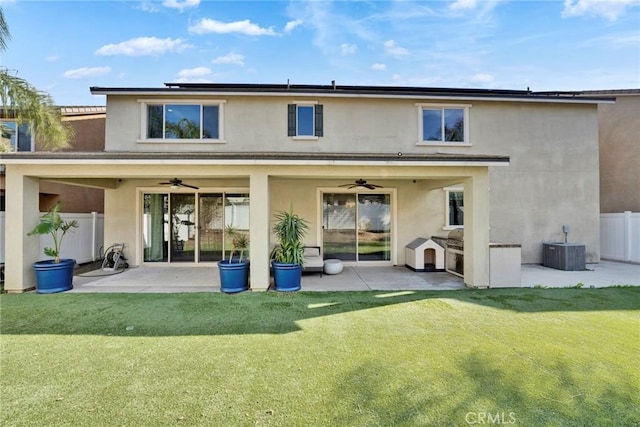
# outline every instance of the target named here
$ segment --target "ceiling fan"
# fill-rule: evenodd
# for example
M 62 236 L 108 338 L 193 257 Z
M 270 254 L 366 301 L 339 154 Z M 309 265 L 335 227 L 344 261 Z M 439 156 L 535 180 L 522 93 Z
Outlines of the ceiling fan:
M 199 189 L 199 187 L 183 183 L 183 181 L 177 178 L 173 178 L 167 182 L 162 182 L 158 184 L 163 185 L 170 185 L 172 189 L 176 189 L 182 187 L 186 187 L 194 189 Z
M 361 179 L 357 179 L 351 184 L 344 184 L 339 186 L 341 187 L 345 187 L 349 189 L 355 188 L 358 187 L 363 187 L 371 190 L 379 188 L 383 188 L 382 186 L 374 184 L 370 184 L 365 180 Z

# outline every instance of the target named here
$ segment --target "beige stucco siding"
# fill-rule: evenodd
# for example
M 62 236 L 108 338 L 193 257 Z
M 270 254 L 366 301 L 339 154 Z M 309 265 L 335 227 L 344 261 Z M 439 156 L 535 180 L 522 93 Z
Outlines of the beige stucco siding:
M 569 240 L 586 244 L 587 262 L 599 262 L 599 230 L 597 113 L 594 106 L 530 105 L 523 107 L 512 105 L 493 105 L 480 110 L 472 125 L 478 140 L 477 145 L 487 146 L 489 151 L 504 150 L 499 153 L 510 155 L 511 162 L 508 168 L 490 168 L 491 204 L 491 241 L 521 243 L 523 263 L 542 263 L 542 241 L 563 241 L 562 225 L 570 225 Z M 503 117 L 498 122 L 491 124 L 494 117 Z
M 446 236 L 449 230 L 444 230 L 444 213 L 445 203 L 444 192 L 437 186 L 444 181 L 426 179 L 413 181 L 405 179 L 376 179 L 375 182 L 385 187 L 382 191 L 396 191 L 397 215 L 396 221 L 397 265 L 404 265 L 404 246 L 417 237 Z M 273 227 L 273 214 L 279 211 L 288 210 L 292 207 L 296 213 L 309 221 L 310 229 L 304 242 L 310 245 L 321 245 L 322 231 L 320 222 L 321 202 L 319 188 L 329 193 L 345 191 L 338 186 L 349 181 L 342 179 L 282 178 L 276 176 L 269 179 L 270 209 L 269 228 Z M 155 180 L 126 180 L 117 190 L 106 190 L 105 200 L 109 210 L 105 213 L 105 243 L 125 242 L 131 248 L 136 247 L 136 241 L 140 235 L 140 194 L 145 191 L 170 191 L 165 187 L 158 187 Z M 223 180 L 194 178 L 187 181 L 191 184 L 201 186 L 201 191 L 220 191 L 233 188 L 247 188 L 249 184 L 245 179 Z M 283 168 L 281 173 L 296 174 L 295 169 L 309 173 L 309 167 L 290 168 Z M 270 168 L 273 174 L 278 175 L 278 168 Z M 135 263 L 140 263 L 142 259 L 136 259 Z M 276 241 L 272 235 L 271 240 Z
M 109 107 L 107 119 L 106 151 L 176 151 L 180 152 L 201 151 L 232 152 L 391 152 L 399 151 L 414 152 L 418 136 L 417 109 L 413 100 L 362 100 L 313 97 L 200 97 L 199 100 L 223 100 L 224 119 L 223 128 L 224 143 L 161 143 L 139 142 L 140 136 L 141 105 L 137 100 L 150 98 L 111 96 L 108 100 Z M 314 101 L 324 105 L 324 136 L 318 140 L 287 137 L 287 104 L 304 101 Z
M 511 160 L 509 168 L 490 168 L 490 212 L 492 241 L 522 244 L 522 260 L 526 263 L 541 263 L 542 241 L 563 239 L 562 225 L 570 225 L 570 240 L 587 245 L 587 262 L 597 262 L 599 258 L 599 202 L 598 121 L 596 105 L 546 102 L 445 101 L 441 103 L 470 105 L 468 131 L 470 146 L 455 147 L 443 145 L 431 146 L 418 145 L 418 104 L 439 102 L 420 99 L 331 98 L 318 96 L 262 97 L 231 96 L 210 98 L 224 100 L 224 143 L 210 144 L 177 143 L 172 144 L 138 143 L 141 106 L 136 97 L 110 96 L 106 142 L 108 150 L 137 151 L 289 152 L 434 153 L 509 155 Z M 287 136 L 287 104 L 300 101 L 316 101 L 324 105 L 324 136 L 316 140 L 297 140 Z M 416 201 L 410 199 L 411 189 L 398 191 L 398 211 L 417 220 L 423 213 L 412 208 Z M 425 219 L 431 232 L 442 231 L 444 202 L 430 203 L 428 209 L 435 214 Z M 407 237 L 398 230 L 399 245 Z M 292 187 L 302 184 L 296 182 L 288 184 Z M 369 176 L 385 176 L 377 172 Z M 409 211 L 404 213 L 404 202 Z M 327 168 L 328 179 L 332 172 Z
M 640 90 L 633 94 L 616 94 L 616 104 L 601 104 L 598 109 L 599 123 L 600 159 L 600 189 L 601 213 L 612 213 L 628 211 L 640 212 Z

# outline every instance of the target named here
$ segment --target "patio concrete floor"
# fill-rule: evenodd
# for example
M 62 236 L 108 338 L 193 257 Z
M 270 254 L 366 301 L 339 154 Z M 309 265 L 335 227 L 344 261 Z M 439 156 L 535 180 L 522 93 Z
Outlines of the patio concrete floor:
M 101 270 L 90 271 L 74 277 L 74 289 L 68 292 L 121 293 L 168 293 L 191 292 L 219 292 L 219 275 L 215 266 L 143 266 L 131 268 L 117 274 L 110 274 Z M 302 290 L 307 291 L 430 290 L 452 290 L 466 288 L 461 278 L 445 272 L 434 272 L 422 273 L 414 272 L 402 266 L 396 267 L 345 267 L 343 272 L 337 275 L 320 275 L 316 273 L 303 273 Z M 627 285 L 640 286 L 640 265 L 607 261 L 602 261 L 597 264 L 587 264 L 587 271 L 561 271 L 537 265 L 522 265 L 522 281 L 519 287 L 568 287 L 582 283 L 584 287 L 602 287 L 618 285 Z

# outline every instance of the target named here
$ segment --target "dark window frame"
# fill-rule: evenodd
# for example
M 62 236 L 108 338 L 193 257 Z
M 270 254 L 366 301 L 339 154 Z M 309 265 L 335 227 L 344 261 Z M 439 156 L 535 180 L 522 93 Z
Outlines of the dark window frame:
M 287 133 L 289 137 L 308 138 L 324 137 L 323 123 L 324 125 L 323 112 L 323 105 L 315 103 L 306 103 L 302 102 L 298 103 L 288 104 L 287 115 L 288 127 L 288 131 Z M 298 107 L 314 107 L 313 118 L 313 127 L 314 129 L 313 134 L 298 134 Z
M 162 100 L 156 101 L 144 101 L 145 111 L 144 141 L 171 141 L 186 141 L 219 142 L 223 140 L 223 102 L 184 102 L 169 100 Z M 183 117 L 170 123 L 173 129 L 168 129 L 167 107 L 176 109 L 183 107 L 198 107 L 198 117 Z M 198 133 L 195 137 L 194 132 Z

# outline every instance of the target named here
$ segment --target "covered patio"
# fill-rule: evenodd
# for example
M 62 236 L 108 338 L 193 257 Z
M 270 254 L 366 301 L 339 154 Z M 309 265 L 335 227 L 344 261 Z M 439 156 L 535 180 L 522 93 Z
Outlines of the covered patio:
M 169 293 L 192 292 L 220 292 L 220 282 L 217 267 L 143 266 L 129 269 L 117 274 L 109 274 L 99 270 L 87 272 L 74 277 L 74 289 L 69 292 L 82 293 Z M 420 273 L 412 271 L 404 267 L 377 267 L 368 266 L 364 267 L 345 267 L 342 273 L 334 275 L 311 273 L 303 273 L 302 284 L 302 291 L 358 291 L 381 290 L 452 290 L 465 288 L 462 278 L 443 272 Z
M 148 235 L 145 220 L 147 195 L 159 194 L 169 203 L 157 203 L 158 206 L 173 205 L 174 198 L 188 197 L 195 211 L 195 223 L 190 220 L 194 251 L 189 267 L 216 260 L 203 258 L 206 227 L 214 222 L 197 213 L 206 211 L 201 203 L 203 198 L 231 194 L 247 195 L 249 224 L 246 228 L 250 242 L 252 290 L 266 290 L 269 286 L 269 257 L 273 213 L 291 208 L 294 203 L 296 212 L 311 223 L 306 245 L 325 246 L 328 226 L 322 221 L 325 198 L 335 194 L 356 193 L 356 189 L 344 188 L 344 184 L 365 177 L 379 184 L 379 190 L 360 189 L 358 194 L 383 194 L 388 202 L 387 246 L 384 259 L 378 260 L 380 267 L 404 266 L 404 245 L 420 235 L 431 236 L 444 233 L 445 212 L 444 187 L 458 185 L 465 195 L 465 206 L 464 285 L 485 288 L 489 282 L 489 167 L 509 165 L 507 156 L 382 153 L 373 154 L 287 153 L 140 153 L 104 152 L 98 153 L 18 153 L 6 159 L 7 195 L 7 221 L 13 224 L 5 245 L 13 249 L 7 252 L 7 291 L 22 292 L 33 288 L 34 280 L 31 264 L 41 258 L 37 242 L 26 234 L 38 220 L 38 194 L 40 181 L 55 181 L 75 185 L 97 187 L 105 190 L 105 241 L 109 243 L 125 242 L 130 265 L 141 267 L 154 267 L 146 252 Z M 179 177 L 190 183 L 190 188 L 166 186 L 168 177 Z M 159 231 L 167 219 L 176 217 L 165 212 L 157 215 Z M 351 231 L 368 230 L 354 215 Z M 363 289 L 375 289 L 376 284 L 366 282 L 364 272 L 359 275 Z M 172 264 L 173 258 L 160 259 L 159 264 Z M 162 241 L 172 242 L 167 231 Z M 372 263 L 364 258 L 360 264 Z M 357 241 L 349 247 L 358 248 Z
M 89 271 L 75 276 L 73 293 L 169 293 L 192 292 L 220 292 L 220 284 L 217 268 L 201 266 L 143 266 L 129 269 L 117 274 L 106 274 L 100 270 Z M 395 291 L 400 292 L 405 291 L 454 290 L 466 288 L 462 278 L 445 272 L 415 272 L 403 266 L 366 267 L 346 266 L 341 274 L 320 276 L 316 273 L 303 273 L 302 284 L 302 291 Z M 513 286 L 526 288 L 539 287 L 564 287 L 581 286 L 585 288 L 596 288 L 614 286 L 640 286 L 640 267 L 636 264 L 602 260 L 596 264 L 588 264 L 586 271 L 562 271 L 535 264 L 522 264 L 522 282 Z

